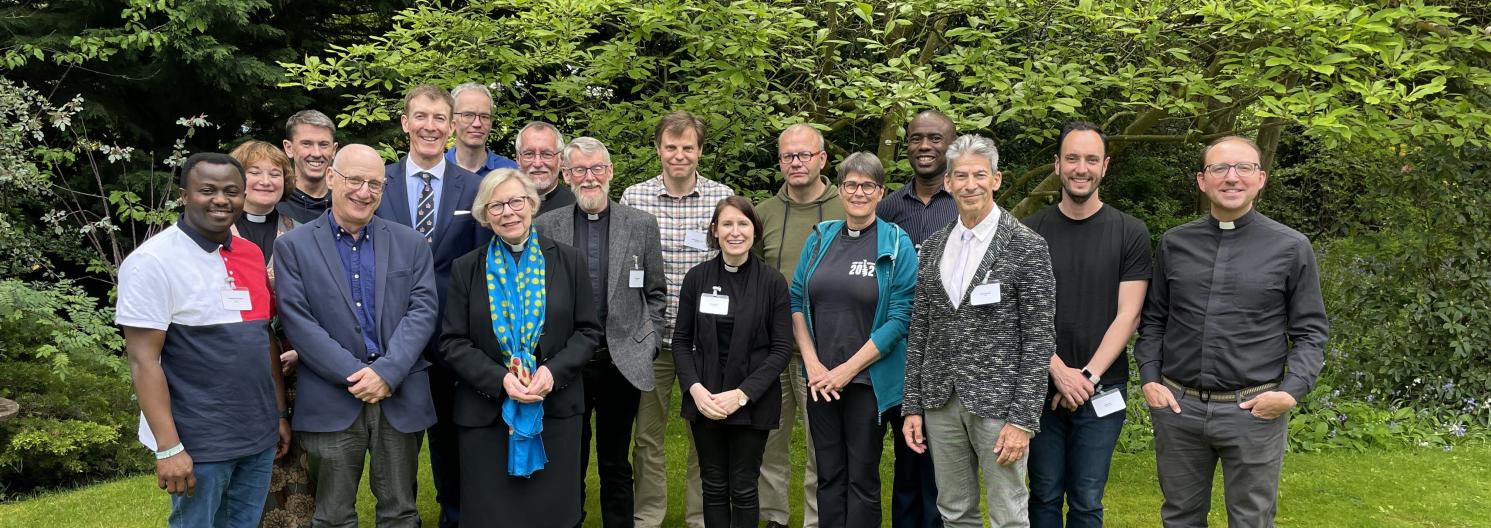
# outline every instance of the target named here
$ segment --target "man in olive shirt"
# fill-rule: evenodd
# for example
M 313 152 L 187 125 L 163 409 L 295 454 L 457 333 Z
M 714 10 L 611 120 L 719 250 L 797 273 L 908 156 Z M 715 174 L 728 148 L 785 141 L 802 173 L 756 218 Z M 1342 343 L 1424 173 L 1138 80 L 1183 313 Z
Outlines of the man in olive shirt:
M 790 281 L 809 235 L 818 223 L 828 220 L 844 220 L 845 213 L 838 189 L 822 172 L 828 161 L 824 138 L 820 132 L 808 124 L 799 123 L 787 127 L 779 136 L 779 165 L 784 181 L 777 195 L 761 200 L 755 207 L 762 224 L 763 234 L 756 246 L 760 256 Z M 790 517 L 788 495 L 796 488 L 789 483 L 792 468 L 789 452 L 796 416 L 801 415 L 806 426 L 806 382 L 800 353 L 795 352 L 781 376 L 782 394 L 780 427 L 771 431 L 763 460 L 759 482 L 761 519 L 771 528 L 787 525 Z M 816 458 L 811 436 L 805 433 L 804 498 L 803 528 L 817 528 L 817 485 Z
M 1198 186 L 1210 202 L 1210 215 L 1167 231 L 1158 245 L 1154 276 L 1146 300 L 1135 355 L 1156 435 L 1157 470 L 1164 498 L 1161 514 L 1164 526 L 1205 526 L 1210 505 L 1212 479 L 1218 459 L 1222 463 L 1228 520 L 1232 526 L 1273 526 L 1282 459 L 1287 443 L 1288 412 L 1313 388 L 1321 369 L 1328 328 L 1313 250 L 1307 237 L 1253 210 L 1253 201 L 1266 182 L 1257 145 L 1245 138 L 1234 136 L 1219 139 L 1203 150 L 1203 169 L 1195 175 Z

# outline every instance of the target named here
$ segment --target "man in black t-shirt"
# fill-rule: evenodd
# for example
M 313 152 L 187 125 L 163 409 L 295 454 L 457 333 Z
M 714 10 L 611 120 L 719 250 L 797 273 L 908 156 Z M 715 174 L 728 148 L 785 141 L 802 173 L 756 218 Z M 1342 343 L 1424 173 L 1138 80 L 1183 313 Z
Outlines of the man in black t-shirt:
M 1063 527 L 1062 506 L 1067 503 L 1066 527 L 1102 527 L 1102 498 L 1113 450 L 1125 419 L 1124 404 L 1128 366 L 1124 351 L 1137 326 L 1151 270 L 1150 236 L 1145 223 L 1102 202 L 1098 190 L 1111 159 L 1106 156 L 1107 137 L 1091 122 L 1068 123 L 1060 137 L 1055 166 L 1062 185 L 1061 201 L 1022 220 L 1047 240 L 1056 282 L 1056 354 L 1050 360 L 1049 403 L 1042 414 L 1040 432 L 1031 440 L 1029 470 L 1031 489 L 1029 509 L 1031 527 Z

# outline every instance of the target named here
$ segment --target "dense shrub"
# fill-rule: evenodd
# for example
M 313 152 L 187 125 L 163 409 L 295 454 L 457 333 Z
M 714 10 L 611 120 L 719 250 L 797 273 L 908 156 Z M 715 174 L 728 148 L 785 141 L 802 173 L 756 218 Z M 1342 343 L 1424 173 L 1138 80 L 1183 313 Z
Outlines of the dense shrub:
M 18 417 L 0 424 L 0 498 L 34 489 L 90 480 L 145 468 L 146 458 L 134 437 L 137 411 L 126 366 L 120 355 L 123 340 L 111 324 L 112 310 L 96 308 L 97 301 L 67 283 L 55 284 L 0 280 L 0 396 L 19 402 L 21 408 Z

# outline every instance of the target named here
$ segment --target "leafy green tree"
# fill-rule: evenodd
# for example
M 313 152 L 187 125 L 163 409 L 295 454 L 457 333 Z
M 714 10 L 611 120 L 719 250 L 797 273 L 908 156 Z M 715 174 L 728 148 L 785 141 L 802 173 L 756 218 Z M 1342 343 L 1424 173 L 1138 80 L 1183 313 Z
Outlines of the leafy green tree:
M 399 93 L 412 82 L 491 82 L 498 90 L 499 137 L 506 138 L 528 118 L 549 118 L 571 132 L 599 136 L 618 152 L 619 186 L 657 173 L 648 125 L 667 110 L 683 106 L 705 116 L 713 131 L 704 167 L 742 190 L 763 192 L 774 186 L 773 137 L 788 122 L 809 121 L 824 127 L 835 155 L 868 149 L 904 175 L 898 138 L 910 112 L 938 107 L 956 119 L 960 129 L 998 137 L 1010 161 L 1002 200 L 1022 215 L 1054 197 L 1057 185 L 1050 168 L 1051 142 L 1063 120 L 1083 117 L 1109 126 L 1117 152 L 1137 143 L 1169 143 L 1189 148 L 1223 134 L 1255 133 L 1272 161 L 1283 126 L 1294 125 L 1328 145 L 1428 142 L 1482 145 L 1491 134 L 1486 95 L 1491 82 L 1491 38 L 1468 18 L 1424 0 L 1362 2 L 1333 0 L 994 2 L 976 1 L 798 2 L 658 0 L 630 3 L 596 1 L 474 0 L 454 8 L 426 1 L 396 15 L 392 30 L 367 42 L 337 46 L 289 65 L 289 86 L 344 92 L 343 124 L 386 128 L 396 112 Z

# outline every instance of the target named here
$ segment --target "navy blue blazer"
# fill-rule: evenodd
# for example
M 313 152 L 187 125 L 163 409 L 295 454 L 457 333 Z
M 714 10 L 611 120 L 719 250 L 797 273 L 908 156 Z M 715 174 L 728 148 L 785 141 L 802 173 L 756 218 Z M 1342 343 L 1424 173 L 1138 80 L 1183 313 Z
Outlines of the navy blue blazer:
M 377 334 L 384 355 L 369 365 L 362 362 L 351 351 L 363 346 L 360 324 L 353 310 L 349 284 L 335 247 L 335 227 L 327 214 L 317 219 L 277 238 L 275 244 L 276 294 L 280 320 L 291 347 L 298 351 L 301 366 L 296 381 L 296 400 L 292 426 L 295 431 L 332 432 L 348 429 L 361 411 L 363 403 L 349 393 L 346 378 L 364 367 L 371 367 L 390 387 L 394 394 L 379 403 L 389 424 L 399 431 L 408 433 L 422 431 L 436 422 L 426 370 L 429 364 L 421 355 L 439 323 L 432 258 L 423 236 L 408 227 L 374 217 L 365 228 L 372 234 L 375 251 Z
M 481 177 L 452 163 L 447 163 L 442 188 L 433 241 L 429 244 L 433 255 L 435 279 L 440 308 L 445 306 L 452 262 L 476 248 L 485 248 L 494 232 L 477 224 L 472 215 L 485 213 L 472 209 Z M 385 174 L 387 181 L 383 197 L 375 215 L 413 228 L 413 219 L 408 207 L 410 191 L 406 185 L 407 155 L 395 163 L 386 165 Z M 429 344 L 434 348 L 437 331 Z

